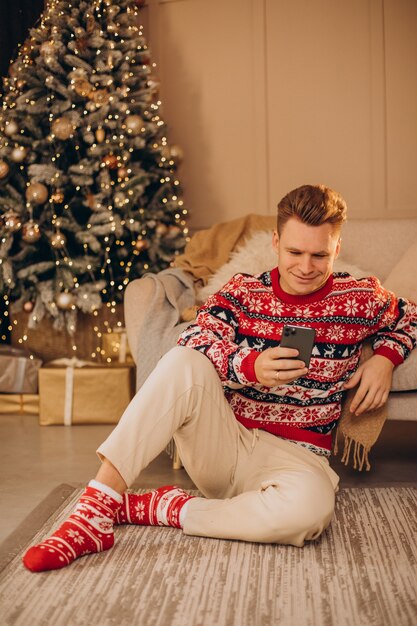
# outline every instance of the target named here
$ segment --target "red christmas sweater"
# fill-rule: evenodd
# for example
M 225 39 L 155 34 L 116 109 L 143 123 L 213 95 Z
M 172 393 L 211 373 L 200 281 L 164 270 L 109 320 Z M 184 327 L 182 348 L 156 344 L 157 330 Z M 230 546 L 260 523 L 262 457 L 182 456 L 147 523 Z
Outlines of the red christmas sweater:
M 332 433 L 340 417 L 344 382 L 349 379 L 358 367 L 362 343 L 367 338 L 371 338 L 374 353 L 385 356 L 398 366 L 407 356 L 417 343 L 417 305 L 396 296 L 382 287 L 377 278 L 371 277 L 358 280 L 346 273 L 334 273 L 320 290 L 304 296 L 291 295 L 281 290 L 278 268 L 257 276 L 237 274 L 218 292 L 209 298 L 199 310 L 196 320 L 181 335 L 177 343 L 197 350 L 206 355 L 214 365 L 222 382 L 226 397 L 238 421 L 248 428 L 259 428 L 302 445 L 321 455 L 330 456 Z M 261 385 L 256 379 L 254 364 L 261 351 L 279 345 L 284 324 L 310 326 L 316 330 L 316 337 L 308 374 L 289 384 L 280 384 L 271 388 Z

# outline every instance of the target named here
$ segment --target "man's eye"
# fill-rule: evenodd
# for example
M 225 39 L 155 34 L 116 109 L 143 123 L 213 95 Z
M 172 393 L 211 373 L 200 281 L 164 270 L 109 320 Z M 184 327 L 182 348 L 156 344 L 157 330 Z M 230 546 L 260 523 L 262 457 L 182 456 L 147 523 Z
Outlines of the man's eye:
M 295 255 L 300 255 L 300 252 L 292 251 L 290 251 L 290 254 Z

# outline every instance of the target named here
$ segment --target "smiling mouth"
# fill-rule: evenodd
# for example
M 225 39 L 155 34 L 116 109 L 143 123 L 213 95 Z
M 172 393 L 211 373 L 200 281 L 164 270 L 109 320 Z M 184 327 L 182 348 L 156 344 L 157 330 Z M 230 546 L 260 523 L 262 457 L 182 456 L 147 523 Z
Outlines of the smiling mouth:
M 296 279 L 301 281 L 304 282 L 309 282 L 317 278 L 316 276 L 310 277 L 302 277 L 295 275 L 293 275 Z

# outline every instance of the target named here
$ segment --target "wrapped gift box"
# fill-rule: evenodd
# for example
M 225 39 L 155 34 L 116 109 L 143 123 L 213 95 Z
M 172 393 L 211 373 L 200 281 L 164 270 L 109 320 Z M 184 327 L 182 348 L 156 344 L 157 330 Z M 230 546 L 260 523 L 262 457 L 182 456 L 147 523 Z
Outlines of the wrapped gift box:
M 0 394 L 0 414 L 18 414 L 22 415 L 26 414 L 35 415 L 39 414 L 39 395 L 35 394 L 15 394 L 11 393 L 9 394 Z
M 0 347 L 0 393 L 36 394 L 38 390 L 38 371 L 42 363 L 40 359 L 31 357 L 25 350 L 4 345 Z
M 109 357 L 122 363 L 134 363 L 133 358 L 128 344 L 126 330 L 122 328 L 108 333 L 104 333 L 102 337 L 102 349 L 104 352 L 103 357 Z
M 39 425 L 66 424 L 113 424 L 117 423 L 134 394 L 134 368 L 129 365 L 111 364 L 107 365 L 91 364 L 62 365 L 52 362 L 44 365 L 39 371 Z

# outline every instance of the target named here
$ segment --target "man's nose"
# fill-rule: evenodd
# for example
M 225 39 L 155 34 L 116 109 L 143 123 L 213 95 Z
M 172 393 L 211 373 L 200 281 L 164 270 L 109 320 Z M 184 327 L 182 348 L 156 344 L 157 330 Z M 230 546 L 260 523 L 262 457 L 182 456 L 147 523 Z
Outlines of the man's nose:
M 301 260 L 300 269 L 301 272 L 305 275 L 309 275 L 313 270 L 313 264 L 311 258 L 307 256 L 303 256 Z

